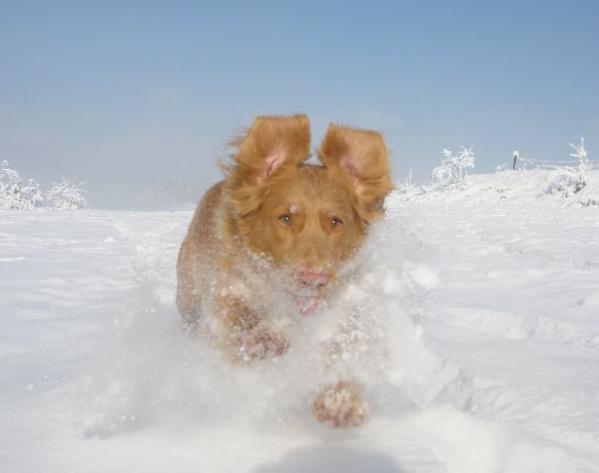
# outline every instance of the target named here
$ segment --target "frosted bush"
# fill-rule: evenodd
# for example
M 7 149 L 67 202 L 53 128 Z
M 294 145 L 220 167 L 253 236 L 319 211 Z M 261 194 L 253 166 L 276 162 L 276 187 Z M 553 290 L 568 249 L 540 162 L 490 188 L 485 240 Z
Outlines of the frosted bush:
M 23 199 L 27 206 L 26 209 L 42 207 L 44 200 L 43 193 L 39 184 L 35 179 L 30 179 L 22 186 L 21 191 Z
M 590 173 L 592 168 L 592 164 L 589 158 L 588 159 L 588 154 L 584 146 L 584 139 L 582 136 L 580 139 L 580 143 L 577 145 L 571 143 L 569 144 L 575 151 L 574 153 L 570 153 L 570 156 L 576 158 L 579 164 L 578 167 L 579 185 L 581 189 L 590 182 Z
M 24 180 L 17 171 L 9 168 L 7 161 L 3 161 L 0 166 L 0 209 L 25 210 L 43 206 L 43 195 L 39 185 L 34 179 Z
M 0 172 L 0 208 L 5 209 L 11 209 L 16 208 L 17 203 L 20 201 L 20 188 L 22 179 L 18 172 L 8 168 L 8 162 L 3 160 Z
M 461 187 L 465 181 L 467 174 L 469 168 L 474 168 L 474 154 L 471 147 L 462 147 L 460 152 L 455 156 L 452 151 L 445 149 L 442 150 L 442 154 L 441 165 L 433 169 L 431 181 L 431 185 L 436 188 Z
M 406 195 L 412 195 L 417 194 L 422 192 L 419 186 L 416 185 L 413 178 L 413 170 L 409 169 L 408 175 L 404 179 L 396 183 L 396 190 L 399 194 Z
M 62 176 L 60 181 L 58 183 L 54 183 L 52 187 L 48 192 L 46 196 L 46 200 L 49 206 L 56 209 L 78 209 L 87 208 L 88 204 L 85 195 L 86 191 L 81 188 L 85 185 L 85 181 L 79 181 L 75 178 L 71 176 Z
M 549 178 L 549 183 L 546 189 L 547 193 L 559 193 L 564 197 L 568 197 L 580 191 L 589 183 L 591 174 L 592 164 L 588 157 L 588 153 L 584 146 L 584 138 L 580 137 L 580 144 L 570 144 L 574 151 L 569 155 L 577 160 L 578 165 L 566 166 L 556 166 L 554 171 Z
M 62 176 L 60 182 L 54 184 L 45 196 L 39 184 L 34 178 L 26 180 L 15 170 L 10 168 L 7 161 L 1 161 L 0 166 L 0 209 L 9 210 L 27 210 L 47 206 L 57 209 L 74 209 L 87 208 L 88 206 L 85 196 L 86 191 L 81 188 L 86 183 L 69 176 Z

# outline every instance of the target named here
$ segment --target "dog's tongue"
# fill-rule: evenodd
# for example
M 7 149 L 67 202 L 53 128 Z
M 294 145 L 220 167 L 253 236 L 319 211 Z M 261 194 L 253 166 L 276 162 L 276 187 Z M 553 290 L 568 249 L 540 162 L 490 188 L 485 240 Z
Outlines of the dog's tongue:
M 295 296 L 295 303 L 298 310 L 302 315 L 310 315 L 315 312 L 318 307 L 319 303 L 319 299 L 316 297 L 307 297 Z

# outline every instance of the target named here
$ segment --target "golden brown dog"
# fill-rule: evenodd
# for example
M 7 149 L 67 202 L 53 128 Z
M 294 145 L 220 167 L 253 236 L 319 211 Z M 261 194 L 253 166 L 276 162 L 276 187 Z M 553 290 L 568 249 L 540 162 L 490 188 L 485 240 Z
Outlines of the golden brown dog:
M 287 117 L 258 117 L 245 136 L 237 141 L 232 163 L 226 169 L 226 179 L 210 189 L 200 203 L 179 253 L 177 272 L 178 277 L 177 304 L 186 324 L 191 327 L 203 321 L 204 330 L 215 344 L 234 362 L 247 362 L 283 355 L 288 349 L 288 336 L 278 325 L 264 288 L 270 283 L 265 273 L 276 267 L 292 301 L 291 310 L 306 315 L 313 313 L 335 286 L 338 270 L 353 256 L 363 243 L 369 224 L 382 216 L 382 202 L 392 188 L 386 148 L 380 133 L 331 125 L 318 151 L 319 166 L 304 163 L 310 156 L 310 131 L 308 118 L 303 114 Z M 367 405 L 362 401 L 358 385 L 347 379 L 325 387 L 313 401 L 313 412 L 318 419 L 331 425 L 344 427 L 359 425 L 367 418 Z

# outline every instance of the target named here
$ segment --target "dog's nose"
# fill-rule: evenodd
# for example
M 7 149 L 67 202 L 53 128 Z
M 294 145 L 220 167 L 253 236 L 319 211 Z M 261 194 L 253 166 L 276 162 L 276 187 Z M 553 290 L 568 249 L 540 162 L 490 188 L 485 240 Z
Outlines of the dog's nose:
M 305 269 L 307 270 L 302 270 L 297 273 L 297 279 L 300 284 L 304 286 L 309 287 L 319 288 L 326 285 L 330 281 L 331 277 L 327 271 L 320 269 Z

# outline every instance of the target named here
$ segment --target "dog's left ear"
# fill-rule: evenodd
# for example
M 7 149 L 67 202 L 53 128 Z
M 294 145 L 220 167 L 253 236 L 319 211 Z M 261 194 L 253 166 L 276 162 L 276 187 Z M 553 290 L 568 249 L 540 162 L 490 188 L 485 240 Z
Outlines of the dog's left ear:
M 337 169 L 347 177 L 352 185 L 358 198 L 357 210 L 364 221 L 370 222 L 382 216 L 384 199 L 393 188 L 387 150 L 382 135 L 374 131 L 354 129 L 336 125 L 330 125 L 318 152 L 319 159 L 327 168 Z

